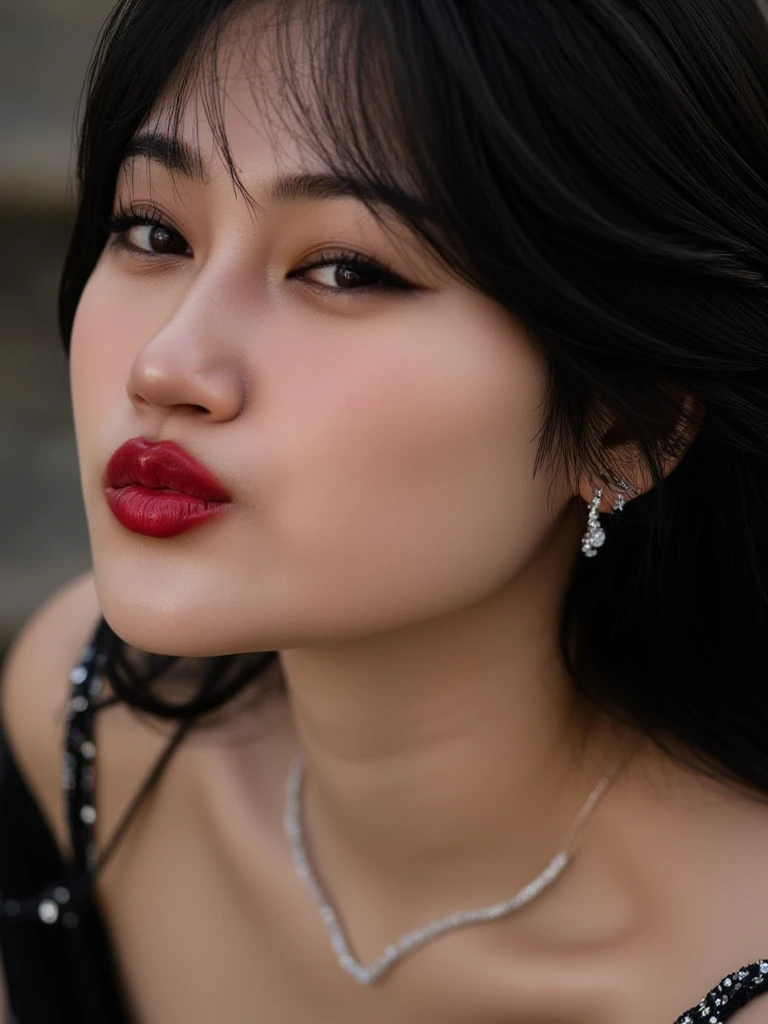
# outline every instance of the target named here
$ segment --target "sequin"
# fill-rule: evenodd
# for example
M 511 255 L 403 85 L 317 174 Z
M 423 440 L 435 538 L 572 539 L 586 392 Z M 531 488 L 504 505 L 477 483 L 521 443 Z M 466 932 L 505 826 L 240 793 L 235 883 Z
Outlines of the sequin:
M 70 681 L 75 685 L 82 685 L 86 680 L 88 676 L 88 671 L 84 666 L 80 665 L 73 669 L 70 675 Z
M 49 925 L 56 923 L 59 917 L 59 908 L 55 901 L 50 899 L 45 899 L 40 902 L 38 909 L 38 914 L 42 922 Z
M 84 805 L 80 810 L 80 819 L 86 824 L 91 825 L 96 821 L 97 815 L 96 809 L 90 805 Z

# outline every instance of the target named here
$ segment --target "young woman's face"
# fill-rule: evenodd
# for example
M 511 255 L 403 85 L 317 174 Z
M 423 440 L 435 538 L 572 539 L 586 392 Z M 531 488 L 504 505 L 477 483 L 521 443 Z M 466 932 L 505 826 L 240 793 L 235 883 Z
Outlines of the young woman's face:
M 76 434 L 97 585 L 104 614 L 121 637 L 144 650 L 194 656 L 306 646 L 381 632 L 456 611 L 509 584 L 549 538 L 570 497 L 561 478 L 533 471 L 543 413 L 546 374 L 538 355 L 506 312 L 444 271 L 403 231 L 380 224 L 360 201 L 321 188 L 296 187 L 297 177 L 327 172 L 252 99 L 253 69 L 242 69 L 232 47 L 224 86 L 228 142 L 251 205 L 236 191 L 214 143 L 198 94 L 192 96 L 184 117 L 184 139 L 202 165 L 202 175 L 168 171 L 161 152 L 128 160 L 119 176 L 114 207 L 158 218 L 163 227 L 139 224 L 110 239 L 81 299 L 72 339 L 71 368 Z M 131 439 L 177 442 L 210 469 L 232 497 L 222 514 L 177 536 L 161 538 L 133 532 L 116 519 L 105 496 L 105 472 L 114 450 Z M 163 132 L 164 116 L 160 103 L 144 131 Z

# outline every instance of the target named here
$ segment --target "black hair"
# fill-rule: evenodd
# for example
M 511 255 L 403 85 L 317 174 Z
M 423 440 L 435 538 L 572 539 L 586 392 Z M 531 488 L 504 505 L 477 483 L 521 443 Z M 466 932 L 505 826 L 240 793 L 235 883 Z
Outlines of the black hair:
M 572 476 L 590 466 L 598 477 L 612 454 L 603 448 L 606 421 L 614 443 L 632 444 L 655 484 L 609 524 L 609 541 L 598 557 L 575 563 L 562 610 L 561 646 L 576 692 L 672 750 L 681 749 L 710 771 L 768 794 L 768 238 L 768 26 L 755 0 L 374 0 L 306 0 L 278 7 L 297 14 L 312 53 L 310 82 L 295 70 L 290 16 L 277 18 L 276 48 L 286 111 L 333 168 L 390 195 L 400 217 L 456 275 L 508 310 L 544 357 L 549 385 L 538 460 L 560 459 Z M 105 28 L 89 74 L 78 164 L 79 206 L 61 287 L 60 326 L 67 344 L 80 295 L 105 245 L 118 168 L 126 146 L 162 95 L 174 96 L 176 120 L 191 86 L 200 82 L 221 151 L 228 154 L 214 72 L 218 39 L 231 18 L 247 8 L 278 9 L 255 0 L 121 0 Z M 107 672 L 119 697 L 138 709 L 169 718 L 198 719 L 258 682 L 275 651 L 200 660 L 198 690 L 185 701 L 166 699 L 158 685 L 176 659 L 152 654 L 138 667 L 113 633 Z M 676 470 L 665 475 L 665 456 L 688 445 Z

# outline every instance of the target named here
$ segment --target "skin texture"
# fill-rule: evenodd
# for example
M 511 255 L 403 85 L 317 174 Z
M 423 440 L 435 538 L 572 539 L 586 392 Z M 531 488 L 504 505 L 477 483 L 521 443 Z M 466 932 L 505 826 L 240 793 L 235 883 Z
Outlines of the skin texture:
M 557 645 L 559 607 L 579 546 L 591 481 L 585 477 L 576 493 L 554 466 L 533 474 L 546 380 L 537 351 L 505 312 L 447 274 L 411 239 L 380 224 L 353 199 L 273 201 L 269 193 L 278 174 L 321 170 L 286 129 L 266 120 L 234 48 L 225 42 L 226 129 L 233 157 L 256 207 L 237 194 L 217 153 L 196 93 L 185 112 L 184 136 L 199 148 L 207 181 L 172 175 L 158 163 L 134 159 L 120 177 L 115 206 L 153 207 L 173 232 L 173 254 L 146 255 L 159 236 L 143 226 L 126 233 L 132 252 L 110 243 L 85 290 L 74 326 L 71 367 L 75 425 L 95 573 L 55 600 L 19 642 L 8 673 L 6 712 L 21 760 L 65 846 L 56 788 L 60 718 L 49 736 L 32 736 L 33 706 L 58 714 L 62 691 L 20 681 L 66 675 L 67 664 L 32 665 L 35 636 L 57 634 L 73 659 L 101 609 L 118 634 L 140 649 L 192 656 L 275 649 L 288 692 L 251 718 L 245 710 L 183 747 L 101 881 L 101 896 L 140 1023 L 232 1021 L 307 1022 L 524 1022 L 528 1024 L 669 1024 L 728 971 L 768 953 L 759 921 L 749 919 L 768 835 L 765 809 L 675 766 L 615 725 L 574 715 Z M 536 875 L 560 846 L 579 807 L 603 771 L 634 753 L 580 840 L 578 858 L 564 878 L 519 916 L 444 937 L 403 962 L 385 984 L 360 990 L 337 969 L 314 907 L 291 868 L 281 822 L 284 779 L 299 748 L 309 762 L 304 816 L 314 859 L 362 960 L 372 960 L 392 939 L 433 917 L 506 898 Z M 178 441 L 215 472 L 234 496 L 227 515 L 185 535 L 163 542 L 130 534 L 110 514 L 102 492 L 105 464 L 120 443 L 137 436 Z M 163 731 L 114 707 L 100 722 L 99 831 L 104 842 L 164 741 Z M 317 255 L 341 248 L 384 262 L 413 286 L 408 291 L 343 288 L 339 267 L 305 269 Z M 163 129 L 162 103 L 148 126 Z M 749 1010 L 738 1024 L 762 1019 Z

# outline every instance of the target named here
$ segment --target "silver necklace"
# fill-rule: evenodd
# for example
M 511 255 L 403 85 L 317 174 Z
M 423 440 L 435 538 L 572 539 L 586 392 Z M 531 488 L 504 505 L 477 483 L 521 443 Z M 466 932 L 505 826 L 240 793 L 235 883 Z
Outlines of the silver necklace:
M 287 779 L 284 826 L 291 848 L 296 872 L 305 884 L 317 905 L 339 965 L 359 984 L 368 985 L 377 981 L 402 958 L 438 936 L 465 926 L 499 919 L 529 903 L 558 878 L 572 859 L 574 841 L 615 775 L 616 771 L 605 774 L 590 794 L 577 815 L 562 850 L 556 854 L 540 874 L 507 900 L 477 909 L 452 913 L 428 923 L 405 934 L 387 947 L 377 960 L 367 966 L 358 961 L 353 954 L 337 915 L 315 874 L 306 848 L 301 811 L 301 799 L 304 770 L 303 758 L 297 757 L 292 766 Z

